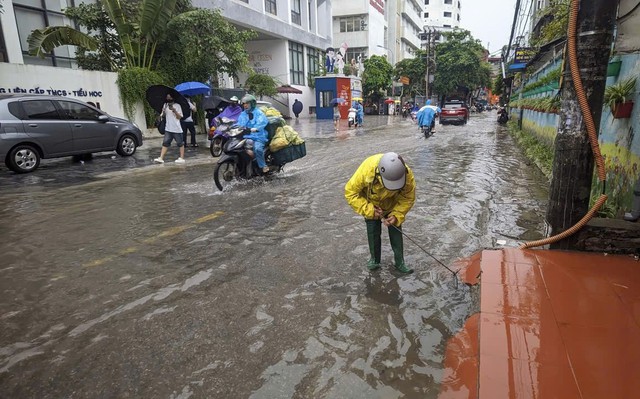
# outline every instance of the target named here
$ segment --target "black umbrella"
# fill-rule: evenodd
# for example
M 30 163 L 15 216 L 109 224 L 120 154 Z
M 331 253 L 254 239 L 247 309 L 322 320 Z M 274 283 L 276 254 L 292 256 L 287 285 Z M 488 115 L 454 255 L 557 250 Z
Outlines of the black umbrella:
M 184 97 L 177 91 L 173 88 L 162 85 L 152 85 L 146 91 L 146 98 L 151 107 L 157 112 L 161 113 L 166 100 L 167 93 L 171 95 L 175 102 L 181 105 L 183 113 L 183 118 L 187 118 L 191 113 L 189 105 L 185 97 Z
M 202 104 L 202 108 L 206 110 L 209 109 L 215 109 L 219 107 L 225 107 L 230 104 L 230 100 L 227 99 L 220 96 L 215 95 L 213 96 L 204 97 Z

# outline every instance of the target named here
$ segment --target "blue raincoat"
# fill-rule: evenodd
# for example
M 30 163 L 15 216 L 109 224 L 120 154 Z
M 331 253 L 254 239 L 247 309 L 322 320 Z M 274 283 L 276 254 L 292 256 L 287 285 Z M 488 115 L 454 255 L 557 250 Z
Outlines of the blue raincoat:
M 244 138 L 251 139 L 258 142 L 264 143 L 268 143 L 268 134 L 265 129 L 268 124 L 268 119 L 264 113 L 257 107 L 252 110 L 253 118 L 250 120 L 247 109 L 243 111 L 238 118 L 237 124 L 241 126 L 253 129 L 254 128 L 258 130 L 249 134 L 244 136 Z
M 435 117 L 436 111 L 428 105 L 426 105 L 419 110 L 416 115 L 417 121 L 420 127 L 426 126 L 430 126 L 433 122 Z

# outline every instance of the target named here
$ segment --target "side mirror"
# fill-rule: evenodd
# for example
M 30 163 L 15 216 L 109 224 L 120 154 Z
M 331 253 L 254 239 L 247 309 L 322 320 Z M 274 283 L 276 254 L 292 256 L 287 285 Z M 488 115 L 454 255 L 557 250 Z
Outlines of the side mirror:
M 109 121 L 109 117 L 106 115 L 99 115 L 97 119 L 100 122 L 107 122 Z

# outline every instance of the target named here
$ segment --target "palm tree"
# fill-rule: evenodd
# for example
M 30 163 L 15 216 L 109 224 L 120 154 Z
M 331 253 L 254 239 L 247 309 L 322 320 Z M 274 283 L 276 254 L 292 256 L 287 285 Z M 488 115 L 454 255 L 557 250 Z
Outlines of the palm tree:
M 103 5 L 115 27 L 127 67 L 138 67 L 146 69 L 151 69 L 157 45 L 166 30 L 167 25 L 173 16 L 177 0 L 140 0 L 138 12 L 132 18 L 126 11 L 121 0 L 103 0 Z M 69 26 L 51 26 L 41 30 L 36 28 L 28 38 L 29 54 L 42 57 L 57 47 L 65 45 L 75 45 L 94 52 L 97 48 L 98 44 L 95 38 Z

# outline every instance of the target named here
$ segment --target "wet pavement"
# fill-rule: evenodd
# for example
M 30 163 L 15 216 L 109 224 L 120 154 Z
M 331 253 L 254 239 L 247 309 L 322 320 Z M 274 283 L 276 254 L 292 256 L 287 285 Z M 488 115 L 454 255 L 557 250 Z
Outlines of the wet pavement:
M 6 397 L 327 398 L 436 398 L 445 369 L 443 359 L 447 342 L 479 308 L 477 289 L 455 284 L 450 273 L 406 240 L 405 259 L 417 272 L 405 277 L 393 271 L 391 249 L 383 232 L 383 269 L 372 274 L 366 270 L 367 247 L 364 221 L 349 208 L 343 196 L 343 186 L 362 160 L 375 152 L 399 152 L 416 174 L 417 200 L 404 225 L 404 231 L 446 265 L 483 248 L 541 238 L 548 183 L 542 174 L 526 161 L 507 132 L 497 125 L 494 113 L 474 115 L 467 126 L 438 126 L 436 134 L 425 141 L 412 123 L 399 117 L 367 116 L 364 128 L 334 131 L 332 121 L 290 121 L 307 143 L 307 157 L 285 166 L 285 171 L 269 181 L 259 179 L 236 183 L 223 192 L 216 190 L 212 177 L 214 161 L 204 146 L 188 150 L 186 165 L 153 165 L 161 140 L 147 140 L 132 159 L 104 153 L 81 165 L 68 159 L 45 161 L 35 174 L 19 176 L 0 168 L 0 297 L 0 390 Z M 174 148 L 165 159 L 173 160 L 177 155 Z
M 465 281 L 475 285 L 479 276 L 481 293 L 480 312 L 468 319 L 464 327 L 448 344 L 445 358 L 446 374 L 443 378 L 441 398 L 489 399 L 496 398 L 541 398 L 548 399 L 627 398 L 636 397 L 640 382 L 635 376 L 640 365 L 640 344 L 637 339 L 640 334 L 640 261 L 634 256 L 554 250 L 505 248 L 498 250 L 483 250 L 469 259 L 462 274 Z

